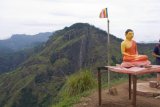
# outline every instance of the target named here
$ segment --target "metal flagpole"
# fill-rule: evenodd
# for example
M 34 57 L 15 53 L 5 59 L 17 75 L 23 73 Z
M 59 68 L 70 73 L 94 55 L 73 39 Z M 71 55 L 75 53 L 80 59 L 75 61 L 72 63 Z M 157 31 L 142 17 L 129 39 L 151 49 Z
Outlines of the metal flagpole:
M 108 35 L 107 48 L 107 53 L 108 51 L 107 56 L 108 61 L 107 62 L 107 66 L 111 65 L 110 64 L 109 59 L 110 61 L 110 43 L 109 30 L 109 20 L 108 15 L 107 8 L 106 8 L 102 10 L 100 14 L 100 18 L 107 18 L 107 22 L 108 26 L 107 24 L 108 30 Z M 108 68 L 108 86 L 110 89 L 110 72 Z
M 108 26 L 107 24 L 108 30 L 108 34 L 107 38 L 108 36 L 107 47 L 107 52 L 108 50 L 107 57 L 108 61 L 107 62 L 108 67 L 110 64 L 110 60 L 109 62 L 110 58 L 110 43 L 109 30 L 109 19 L 107 19 L 107 22 Z M 110 72 L 108 68 L 108 86 L 110 89 Z

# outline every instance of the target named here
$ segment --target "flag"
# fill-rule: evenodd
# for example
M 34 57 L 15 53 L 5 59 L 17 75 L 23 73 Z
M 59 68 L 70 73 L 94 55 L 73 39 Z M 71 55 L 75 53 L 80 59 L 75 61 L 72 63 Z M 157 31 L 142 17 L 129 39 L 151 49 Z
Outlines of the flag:
M 103 8 L 99 16 L 101 18 L 108 18 L 108 15 L 107 8 L 104 9 Z

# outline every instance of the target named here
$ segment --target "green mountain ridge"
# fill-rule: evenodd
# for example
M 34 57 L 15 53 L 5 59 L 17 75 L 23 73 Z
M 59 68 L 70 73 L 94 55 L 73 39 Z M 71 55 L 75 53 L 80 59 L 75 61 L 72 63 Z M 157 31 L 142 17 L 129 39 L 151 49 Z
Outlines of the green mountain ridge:
M 54 36 L 51 36 L 45 45 L 44 49 L 40 52 L 31 57 L 26 61 L 18 68 L 14 71 L 0 75 L 0 107 L 47 107 L 58 101 L 57 95 L 59 91 L 62 87 L 65 82 L 67 76 L 73 74 L 81 69 L 86 68 L 90 69 L 95 72 L 97 66 L 102 66 L 106 65 L 107 57 L 107 33 L 93 26 L 86 23 L 77 23 L 69 27 L 65 27 L 64 29 L 54 32 Z M 122 40 L 110 34 L 111 47 L 110 48 L 111 52 L 111 56 L 110 60 L 112 65 L 117 63 L 121 63 L 120 44 Z M 150 54 L 153 48 L 154 44 L 139 44 L 140 49 L 140 53 L 147 54 L 153 60 Z
M 6 48 L 11 51 L 16 51 L 14 52 L 18 51 L 23 50 L 27 48 L 31 48 L 38 45 L 40 43 L 46 42 L 53 33 L 51 32 L 43 32 L 45 33 L 41 33 L 34 35 L 19 34 L 15 34 L 13 35 L 9 38 L 4 40 L 0 40 L 0 50 L 4 50 L 2 49 Z
M 41 33 L 34 35 L 30 36 L 32 35 L 20 34 L 16 34 L 11 37 L 11 38 L 4 40 L 0 40 L 0 70 L 0 74 L 2 73 L 11 71 L 15 69 L 19 66 L 27 59 L 34 54 L 35 54 L 40 51 L 41 48 L 43 48 L 43 45 L 49 38 L 53 33 L 49 32 L 44 32 L 46 33 Z

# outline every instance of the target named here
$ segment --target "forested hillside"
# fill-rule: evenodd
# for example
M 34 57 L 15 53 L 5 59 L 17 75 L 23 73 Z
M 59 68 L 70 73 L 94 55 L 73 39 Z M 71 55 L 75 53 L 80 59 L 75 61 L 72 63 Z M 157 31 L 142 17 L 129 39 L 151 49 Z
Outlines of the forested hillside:
M 84 68 L 89 69 L 94 73 L 97 66 L 103 66 L 107 64 L 107 33 L 93 26 L 86 23 L 76 23 L 69 27 L 65 27 L 64 29 L 56 31 L 49 39 L 46 43 L 44 48 L 39 52 L 33 56 L 28 58 L 21 66 L 12 72 L 0 75 L 0 107 L 47 107 L 58 101 L 57 95 L 64 84 L 67 76 L 72 74 Z M 114 65 L 121 62 L 122 57 L 120 51 L 120 44 L 122 40 L 110 34 L 111 46 L 111 55 L 110 59 L 111 65 Z M 150 53 L 154 45 L 147 44 L 139 44 L 140 53 L 148 54 L 151 60 L 152 58 Z
M 35 35 L 26 35 L 24 34 L 14 35 L 10 38 L 5 40 L 0 40 L 0 74 L 2 73 L 11 71 L 15 69 L 28 58 L 34 54 L 35 54 L 40 51 L 43 47 L 44 43 L 50 38 L 48 37 L 52 35 L 52 33 L 48 32 L 44 33 L 40 33 Z

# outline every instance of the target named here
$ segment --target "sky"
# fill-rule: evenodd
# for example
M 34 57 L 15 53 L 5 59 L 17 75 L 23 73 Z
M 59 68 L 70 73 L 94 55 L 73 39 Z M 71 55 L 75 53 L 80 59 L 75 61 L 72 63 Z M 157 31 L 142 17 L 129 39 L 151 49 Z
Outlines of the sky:
M 102 9 L 108 7 L 108 12 L 110 23 L 110 33 L 114 35 L 119 38 L 125 39 L 124 31 L 129 28 L 134 30 L 134 40 L 138 42 L 145 41 L 143 42 L 158 41 L 160 38 L 160 0 L 0 0 L 0 40 L 9 38 L 14 34 L 24 34 L 33 35 L 42 32 L 51 32 L 62 29 L 67 26 L 68 27 L 75 23 L 79 23 L 80 22 L 84 23 L 88 23 L 97 27 L 103 30 L 107 31 L 107 18 L 102 19 L 98 17 Z

